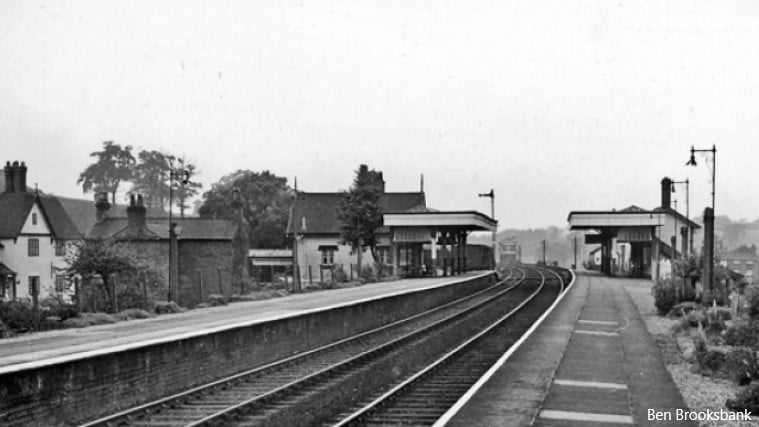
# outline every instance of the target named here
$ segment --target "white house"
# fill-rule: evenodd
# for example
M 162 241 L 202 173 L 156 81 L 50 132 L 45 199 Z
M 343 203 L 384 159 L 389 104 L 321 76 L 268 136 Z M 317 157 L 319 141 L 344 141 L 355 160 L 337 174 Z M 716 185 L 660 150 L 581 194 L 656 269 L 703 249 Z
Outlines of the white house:
M 81 237 L 81 233 L 71 219 L 58 198 L 29 191 L 26 187 L 26 167 L 24 163 L 13 162 L 13 164 L 7 163 L 5 169 L 5 191 L 0 194 L 0 260 L 0 298 L 7 299 L 31 297 L 33 288 L 37 288 L 40 296 L 56 293 L 67 294 L 71 292 L 71 287 L 65 274 L 66 267 L 65 256 L 72 247 L 72 243 Z

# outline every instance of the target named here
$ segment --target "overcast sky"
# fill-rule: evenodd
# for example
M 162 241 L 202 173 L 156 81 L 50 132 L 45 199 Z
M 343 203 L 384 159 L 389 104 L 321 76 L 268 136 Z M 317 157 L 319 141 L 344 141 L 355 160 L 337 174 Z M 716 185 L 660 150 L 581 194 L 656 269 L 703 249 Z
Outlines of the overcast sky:
M 759 212 L 759 1 L 457 1 L 186 1 L 0 1 L 0 160 L 26 160 L 30 182 L 59 195 L 84 197 L 75 180 L 105 140 L 185 155 L 197 164 L 204 188 L 236 169 L 269 170 L 290 180 L 297 175 L 300 190 L 333 191 L 348 187 L 360 162 L 383 171 L 389 191 L 411 191 L 419 188 L 419 174 L 424 174 L 428 205 L 440 209 L 476 209 L 489 214 L 489 201 L 476 196 L 494 187 L 500 227 L 565 226 L 569 210 L 624 208 L 632 203 L 648 209 L 659 204 L 659 183 L 663 176 L 691 180 L 691 212 L 701 212 L 709 203 L 710 171 L 702 160 L 697 168 L 685 168 L 691 144 L 702 149 L 717 145 L 717 213 L 754 220 Z M 678 193 L 679 207 L 684 207 L 684 194 Z

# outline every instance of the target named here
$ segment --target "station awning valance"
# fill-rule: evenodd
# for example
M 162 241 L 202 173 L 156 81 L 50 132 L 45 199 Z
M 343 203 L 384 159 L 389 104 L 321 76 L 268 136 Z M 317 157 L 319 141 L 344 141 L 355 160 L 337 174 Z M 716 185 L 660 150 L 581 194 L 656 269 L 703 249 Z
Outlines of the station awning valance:
M 424 212 L 384 213 L 383 215 L 384 226 L 391 227 L 400 227 L 438 229 L 457 229 L 471 231 L 495 231 L 497 227 L 497 221 L 479 212 L 473 211 L 437 211 L 433 212 L 428 211 Z
M 633 212 L 627 211 L 574 211 L 569 214 L 568 221 L 571 229 L 575 230 L 580 229 L 597 229 L 613 227 L 653 227 L 662 225 L 664 221 L 664 214 L 660 212 L 646 211 Z

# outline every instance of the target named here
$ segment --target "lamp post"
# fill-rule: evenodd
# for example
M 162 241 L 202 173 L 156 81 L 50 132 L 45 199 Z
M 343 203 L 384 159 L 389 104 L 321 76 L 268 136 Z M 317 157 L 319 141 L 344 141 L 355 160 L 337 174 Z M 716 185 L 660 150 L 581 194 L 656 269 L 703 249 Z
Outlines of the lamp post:
M 713 283 L 714 243 L 714 223 L 715 201 L 716 171 L 716 145 L 713 145 L 712 149 L 695 149 L 692 145 L 690 158 L 686 165 L 689 166 L 698 166 L 695 157 L 695 152 L 708 152 L 712 153 L 712 204 L 711 209 L 706 208 L 704 212 L 704 244 L 703 255 L 704 263 L 703 267 L 704 285 L 704 290 L 709 292 L 709 296 L 713 297 Z M 707 298 L 703 298 L 704 302 L 708 303 Z
M 686 190 L 686 217 L 690 222 L 689 211 L 689 179 L 682 181 L 671 181 L 672 187 L 672 193 L 675 193 L 675 184 L 685 184 Z M 688 253 L 692 253 L 693 241 L 693 234 L 691 229 L 688 224 Z
M 496 230 L 493 229 L 491 242 L 493 261 L 492 266 L 495 270 L 497 264 L 496 253 Z M 489 197 L 491 201 L 491 219 L 495 220 L 494 209 L 494 197 L 495 197 L 493 188 L 487 193 L 482 193 L 478 194 L 478 197 Z
M 172 301 L 173 296 L 174 284 L 177 278 L 173 272 L 176 267 L 176 255 L 174 249 L 176 242 L 176 225 L 173 221 L 172 209 L 173 205 L 173 186 L 174 180 L 179 180 L 184 186 L 189 180 L 189 171 L 186 169 L 174 169 L 173 162 L 170 166 L 169 176 L 170 180 L 169 185 L 169 263 L 168 274 L 169 284 L 167 297 L 168 301 Z
M 695 159 L 695 152 L 708 152 L 712 153 L 712 190 L 711 194 L 712 198 L 712 210 L 715 211 L 715 196 L 716 174 L 716 145 L 713 145 L 712 149 L 695 149 L 692 145 L 691 150 L 691 155 L 690 160 L 685 164 L 688 166 L 697 166 L 697 163 Z

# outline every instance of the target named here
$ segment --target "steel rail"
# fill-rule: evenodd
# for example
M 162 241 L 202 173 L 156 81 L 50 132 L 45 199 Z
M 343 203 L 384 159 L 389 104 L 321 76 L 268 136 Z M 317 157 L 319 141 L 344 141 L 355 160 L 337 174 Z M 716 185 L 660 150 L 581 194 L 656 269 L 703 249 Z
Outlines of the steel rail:
M 541 283 L 538 289 L 516 307 L 471 338 L 454 349 L 437 359 L 426 367 L 360 409 L 354 412 L 336 424 L 335 427 L 343 427 L 351 425 L 360 425 L 375 412 L 379 411 L 385 405 L 435 371 L 443 367 L 456 357 L 462 355 L 476 344 L 481 342 L 496 328 L 502 325 L 523 308 L 545 289 L 545 285 L 547 280 L 541 269 L 533 268 L 540 275 Z M 556 272 L 550 271 L 556 276 L 563 289 L 564 281 Z
M 152 411 L 159 411 L 170 406 L 174 403 L 191 398 L 196 395 L 208 393 L 217 388 L 241 381 L 248 377 L 261 375 L 282 369 L 331 350 L 358 342 L 358 340 L 380 334 L 432 315 L 455 306 L 469 302 L 503 285 L 514 278 L 518 283 L 525 278 L 525 273 L 518 269 L 514 270 L 510 269 L 507 275 L 492 286 L 434 308 L 388 324 L 303 352 L 239 373 L 183 391 L 179 393 L 137 406 L 81 425 L 81 427 L 110 426 L 116 426 L 129 425 L 134 422 L 140 422 L 136 419 L 146 415 L 150 417 Z M 519 271 L 523 276 L 515 279 L 514 271 Z M 512 289 L 515 285 L 507 289 Z

